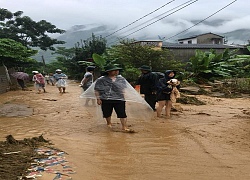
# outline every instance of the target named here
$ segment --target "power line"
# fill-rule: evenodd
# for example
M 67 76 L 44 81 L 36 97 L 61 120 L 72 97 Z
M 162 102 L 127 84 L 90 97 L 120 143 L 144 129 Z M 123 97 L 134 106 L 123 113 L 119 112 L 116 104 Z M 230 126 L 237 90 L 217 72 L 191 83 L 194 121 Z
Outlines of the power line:
M 106 38 L 122 30 L 122 29 L 126 28 L 131 25 L 146 17 L 151 14 L 155 12 L 169 4 L 173 2 L 174 1 L 176 0 L 173 0 L 165 4 L 151 12 L 138 19 L 127 25 L 123 27 L 108 35 L 103 38 Z
M 193 1 L 194 0 L 190 0 L 177 6 L 159 15 L 155 17 L 150 19 L 150 20 L 145 21 L 145 22 L 138 25 L 124 32 L 119 34 L 120 35 L 124 34 L 128 32 L 141 26 L 155 19 L 160 17 L 161 16 L 174 10 L 182 6 L 183 6 L 188 3 Z
M 129 34 L 119 39 L 123 39 L 141 30 L 159 21 L 179 11 L 180 11 L 180 10 L 185 8 L 198 1 L 199 0 L 196 0 L 180 8 L 165 16 L 147 25 Z
M 168 40 L 174 37 L 178 36 L 178 35 L 183 33 L 194 27 L 204 21 L 208 19 L 224 9 L 236 2 L 238 0 L 234 0 L 234 1 L 225 6 L 217 11 L 211 15 L 202 20 L 190 27 L 172 36 L 166 39 L 167 40 Z

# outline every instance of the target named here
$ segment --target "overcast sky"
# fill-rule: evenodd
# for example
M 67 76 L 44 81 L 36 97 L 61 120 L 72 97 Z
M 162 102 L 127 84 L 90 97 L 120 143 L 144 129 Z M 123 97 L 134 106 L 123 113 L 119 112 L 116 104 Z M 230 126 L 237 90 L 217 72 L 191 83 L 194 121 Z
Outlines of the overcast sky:
M 0 0 L 0 7 L 7 9 L 12 12 L 21 11 L 26 15 L 36 21 L 42 20 L 44 19 L 62 29 L 66 30 L 75 25 L 96 24 L 108 25 L 119 29 L 148 14 L 165 5 L 165 6 L 157 11 L 119 32 L 125 36 L 132 33 L 128 38 L 134 38 L 139 32 L 133 32 L 141 28 L 140 33 L 154 33 L 163 37 L 170 37 L 194 25 L 189 21 L 194 20 L 202 20 L 206 18 L 222 8 L 233 2 L 234 3 L 222 10 L 207 20 L 208 21 L 219 19 L 227 20 L 222 22 L 215 28 L 212 26 L 201 24 L 196 26 L 188 31 L 192 31 L 199 30 L 216 33 L 224 33 L 238 29 L 245 28 L 250 28 L 250 15 L 249 10 L 250 4 L 250 0 L 238 0 L 234 2 L 234 0 L 196 0 L 188 1 L 194 3 L 184 8 L 181 4 L 188 2 L 187 0 L 167 0 L 113 0 Z M 164 5 L 170 2 L 170 4 Z M 161 18 L 161 20 L 156 21 Z

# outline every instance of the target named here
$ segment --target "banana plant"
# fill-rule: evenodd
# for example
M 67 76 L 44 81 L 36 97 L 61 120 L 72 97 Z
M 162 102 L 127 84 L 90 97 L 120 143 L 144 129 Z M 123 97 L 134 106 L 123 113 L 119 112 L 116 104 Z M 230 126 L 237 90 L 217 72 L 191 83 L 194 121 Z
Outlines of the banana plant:
M 250 55 L 246 55 L 244 54 L 242 55 L 235 55 L 228 59 L 228 63 L 235 66 L 236 68 L 237 66 L 237 71 L 235 68 L 232 74 L 232 76 L 237 77 L 249 77 L 250 71 Z M 250 52 L 250 46 L 247 46 L 247 48 Z
M 114 65 L 118 66 L 120 65 L 115 63 L 116 60 L 112 60 L 108 59 L 107 58 L 105 55 L 101 56 L 95 53 L 92 55 L 92 57 L 96 66 L 99 67 L 100 70 L 103 71 L 105 67 L 106 66 L 110 64 L 114 64 Z
M 227 59 L 231 56 L 231 52 L 227 50 L 220 54 L 217 54 L 215 50 L 211 50 L 208 52 L 204 52 L 200 50 L 196 50 L 195 56 L 191 57 L 190 59 L 190 63 L 192 71 L 192 76 L 198 79 L 207 79 L 207 80 L 213 77 L 230 77 L 231 75 L 232 69 L 234 69 L 235 65 L 228 63 Z
M 102 55 L 102 56 L 96 53 L 93 53 L 92 56 L 93 62 L 83 61 L 78 61 L 79 64 L 85 66 L 94 66 L 96 67 L 96 71 L 100 73 L 101 75 L 104 74 L 104 70 L 105 66 L 106 66 L 111 63 L 115 65 L 120 66 L 117 64 L 115 64 L 115 60 L 110 60 L 108 59 L 107 61 L 107 57 L 104 56 L 106 55 Z
M 106 60 L 102 57 L 99 55 L 95 53 L 92 55 L 92 57 L 94 61 L 96 66 L 97 66 L 102 70 L 103 70 L 105 65 L 106 65 Z
M 200 50 L 196 50 L 195 52 L 195 56 L 194 56 L 190 58 L 190 64 L 189 62 L 190 66 L 191 64 L 192 72 L 197 75 L 200 73 L 207 73 L 211 72 L 211 69 L 209 69 L 209 65 L 212 60 L 215 56 L 213 53 L 209 52 L 204 52 Z
M 78 61 L 79 64 L 85 66 L 94 66 L 98 67 L 102 70 L 103 70 L 106 63 L 107 63 L 105 59 L 101 56 L 96 53 L 93 53 L 92 56 L 93 62 L 85 61 Z

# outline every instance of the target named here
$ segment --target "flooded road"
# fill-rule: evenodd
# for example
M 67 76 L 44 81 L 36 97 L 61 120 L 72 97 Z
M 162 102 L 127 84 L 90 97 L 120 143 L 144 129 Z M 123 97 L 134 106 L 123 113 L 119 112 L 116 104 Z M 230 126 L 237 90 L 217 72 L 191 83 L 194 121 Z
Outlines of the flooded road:
M 0 119 L 0 140 L 4 140 L 7 135 L 11 134 L 17 139 L 29 138 L 43 134 L 44 138 L 50 140 L 55 146 L 68 154 L 65 158 L 74 165 L 76 173 L 70 176 L 75 180 L 122 180 L 126 179 L 133 180 L 164 180 L 168 179 L 175 180 L 184 179 L 211 180 L 250 179 L 250 99 L 228 99 L 200 96 L 202 100 L 208 102 L 205 106 L 182 105 L 183 112 L 173 112 L 173 117 L 168 120 L 161 118 L 156 118 L 146 121 L 134 121 L 128 117 L 128 124 L 139 133 L 125 133 L 112 131 L 106 127 L 105 121 L 95 120 L 96 114 L 89 108 L 83 106 L 79 97 L 82 91 L 78 84 L 71 81 L 66 93 L 61 95 L 54 86 L 46 86 L 48 93 L 38 94 L 33 91 L 13 91 L 0 95 L 0 111 L 2 115 Z M 114 129 L 119 129 L 120 125 L 118 120 L 113 120 Z M 53 175 L 45 174 L 40 179 L 54 179 Z

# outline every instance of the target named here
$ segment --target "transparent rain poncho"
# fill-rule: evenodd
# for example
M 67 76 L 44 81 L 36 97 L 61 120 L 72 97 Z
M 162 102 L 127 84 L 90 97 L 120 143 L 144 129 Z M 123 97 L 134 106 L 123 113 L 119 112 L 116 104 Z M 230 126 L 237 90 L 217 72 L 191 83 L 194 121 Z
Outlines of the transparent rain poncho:
M 67 87 L 68 85 L 66 79 L 60 79 L 55 83 L 56 87 Z
M 62 87 L 67 87 L 68 86 L 67 81 L 67 77 L 68 79 L 67 75 L 63 74 L 65 73 L 56 74 L 58 73 L 54 74 L 54 78 L 56 79 L 56 84 L 55 82 L 56 87 L 59 87 L 57 88 Z
M 96 113 L 96 117 L 95 118 L 99 119 L 103 119 L 102 111 L 100 105 L 97 105 L 97 97 L 104 100 L 117 100 L 126 101 L 126 112 L 128 121 L 132 121 L 136 120 L 141 121 L 149 120 L 153 118 L 153 111 L 152 109 L 144 99 L 130 84 L 125 78 L 120 75 L 118 75 L 115 81 L 112 81 L 111 78 L 107 77 L 108 76 L 103 76 L 97 79 L 85 92 L 81 94 L 80 98 L 82 98 L 82 102 L 86 107 L 92 107 L 90 108 L 96 107 L 95 109 Z M 116 115 L 115 111 L 113 109 L 112 118 L 112 119 L 117 118 Z

